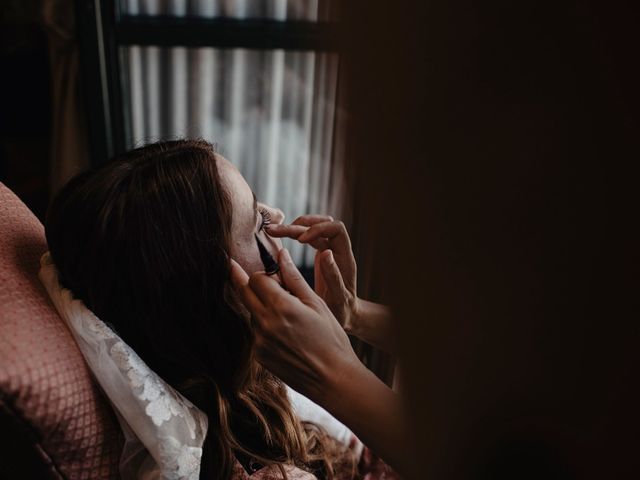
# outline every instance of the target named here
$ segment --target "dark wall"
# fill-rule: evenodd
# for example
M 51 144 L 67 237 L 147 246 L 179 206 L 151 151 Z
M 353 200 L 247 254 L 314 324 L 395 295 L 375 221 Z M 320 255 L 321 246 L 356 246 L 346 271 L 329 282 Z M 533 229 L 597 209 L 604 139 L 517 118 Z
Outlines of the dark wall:
M 33 6 L 27 8 L 28 2 L 4 2 L 0 9 L 0 113 L 0 180 L 15 192 L 40 219 L 44 216 L 48 197 L 48 168 L 51 120 L 50 76 L 47 39 L 38 21 L 37 12 Z
M 418 478 L 448 479 L 453 478 L 634 478 L 640 470 L 637 435 L 640 425 L 637 373 L 640 363 L 638 293 L 638 84 L 637 62 L 638 20 L 631 2 L 492 0 L 480 2 L 348 2 L 344 67 L 350 72 L 351 142 L 348 158 L 360 165 L 354 181 L 364 200 L 361 215 L 372 217 L 368 238 L 377 244 L 386 294 L 396 311 L 413 437 L 405 448 L 414 448 Z

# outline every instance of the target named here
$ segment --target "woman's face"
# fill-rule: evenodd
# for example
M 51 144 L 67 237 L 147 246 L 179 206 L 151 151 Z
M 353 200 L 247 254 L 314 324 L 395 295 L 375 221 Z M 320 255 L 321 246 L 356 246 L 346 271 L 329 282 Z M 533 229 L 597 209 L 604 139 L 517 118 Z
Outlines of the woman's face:
M 280 239 L 270 237 L 263 228 L 266 223 L 282 223 L 284 219 L 284 214 L 281 210 L 270 207 L 257 201 L 251 189 L 235 166 L 223 157 L 217 154 L 217 165 L 223 185 L 229 193 L 232 209 L 231 257 L 239 263 L 247 273 L 251 274 L 256 271 L 264 270 L 264 266 L 260 258 L 256 240 L 256 235 L 275 259 L 282 246 Z

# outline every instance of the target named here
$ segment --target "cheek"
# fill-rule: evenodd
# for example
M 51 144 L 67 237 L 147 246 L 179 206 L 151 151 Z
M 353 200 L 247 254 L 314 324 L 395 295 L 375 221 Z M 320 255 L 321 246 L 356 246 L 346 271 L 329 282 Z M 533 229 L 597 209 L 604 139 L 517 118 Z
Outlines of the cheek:
M 266 232 L 262 231 L 258 234 L 259 239 L 273 258 L 277 260 L 279 253 L 279 251 L 283 248 L 281 239 L 269 236 Z
M 269 235 L 264 234 L 260 237 L 265 246 L 272 256 L 277 259 L 278 253 L 283 247 L 281 239 L 279 238 L 270 237 Z
M 259 250 L 255 241 L 250 243 L 237 242 L 233 242 L 231 254 L 232 258 L 239 263 L 246 272 L 250 275 L 255 272 L 264 270 L 264 266 L 260 258 Z M 282 247 L 282 243 L 280 239 L 271 237 L 261 232 L 258 237 L 274 259 L 278 259 L 278 253 Z
M 243 269 L 250 275 L 253 273 L 264 269 L 262 264 L 256 244 L 246 244 L 238 242 L 233 244 L 231 253 L 234 260 L 238 262 Z

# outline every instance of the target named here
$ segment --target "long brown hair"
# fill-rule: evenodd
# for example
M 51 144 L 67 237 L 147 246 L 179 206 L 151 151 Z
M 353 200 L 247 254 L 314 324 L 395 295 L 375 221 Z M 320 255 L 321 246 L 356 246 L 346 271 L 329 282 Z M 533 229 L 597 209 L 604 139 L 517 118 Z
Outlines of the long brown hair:
M 103 165 L 78 175 L 68 182 L 53 200 L 46 219 L 46 236 L 52 257 L 59 271 L 61 283 L 68 288 L 128 343 L 152 369 L 209 416 L 209 429 L 203 450 L 201 478 L 230 478 L 236 457 L 266 465 L 294 464 L 323 478 L 355 476 L 354 460 L 318 427 L 301 423 L 293 413 L 284 384 L 258 364 L 253 357 L 254 340 L 251 322 L 230 285 L 229 249 L 233 214 L 229 198 L 221 182 L 212 145 L 201 140 L 177 140 L 148 145 L 128 152 Z

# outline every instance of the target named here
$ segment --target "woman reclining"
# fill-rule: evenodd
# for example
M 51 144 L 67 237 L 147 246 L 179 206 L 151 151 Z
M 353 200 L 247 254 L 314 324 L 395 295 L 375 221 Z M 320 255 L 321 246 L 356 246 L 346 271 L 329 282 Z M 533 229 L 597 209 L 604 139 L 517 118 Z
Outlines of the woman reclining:
M 103 165 L 74 177 L 56 196 L 47 215 L 46 234 L 52 258 L 59 272 L 60 282 L 115 331 L 163 379 L 208 415 L 209 427 L 203 450 L 200 478 L 232 478 L 237 459 L 249 473 L 270 465 L 293 465 L 320 478 L 356 478 L 365 473 L 355 452 L 329 436 L 321 426 L 299 420 L 292 410 L 285 385 L 256 361 L 252 320 L 230 282 L 231 257 L 248 273 L 264 269 L 258 245 L 276 257 L 281 242 L 266 233 L 265 226 L 282 222 L 283 212 L 258 202 L 239 172 L 206 142 L 183 140 L 153 144 L 131 151 Z

